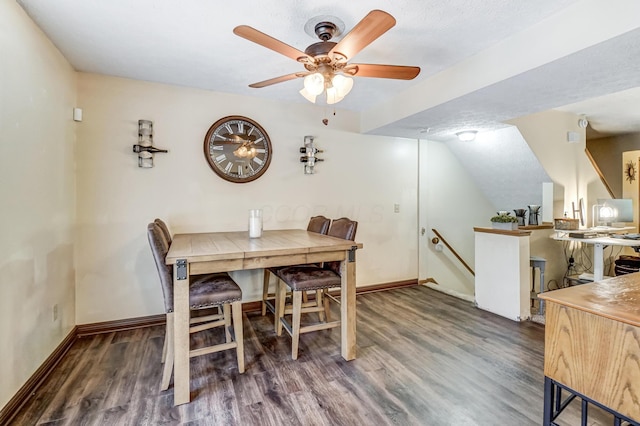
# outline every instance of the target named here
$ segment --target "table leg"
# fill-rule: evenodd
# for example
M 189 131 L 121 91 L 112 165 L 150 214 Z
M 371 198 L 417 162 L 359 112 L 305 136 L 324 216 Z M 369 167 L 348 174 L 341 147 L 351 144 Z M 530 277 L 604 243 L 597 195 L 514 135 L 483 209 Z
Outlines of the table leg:
M 355 301 L 356 297 L 356 271 L 355 248 L 346 252 L 346 259 L 342 262 L 341 269 L 341 343 L 341 349 L 342 355 L 345 360 L 351 360 L 356 358 L 356 305 Z
M 189 337 L 189 319 L 190 315 L 189 302 L 189 265 L 185 260 L 182 267 L 174 266 L 174 332 L 174 405 L 178 405 L 190 402 L 190 367 L 189 350 L 190 346 Z
M 544 395 L 543 418 L 543 426 L 548 426 L 552 424 L 553 418 L 553 409 L 554 391 L 554 387 L 553 383 L 550 378 L 545 376 L 544 381 Z
M 600 281 L 603 279 L 604 249 L 604 244 L 600 243 L 596 243 L 594 246 L 594 282 Z

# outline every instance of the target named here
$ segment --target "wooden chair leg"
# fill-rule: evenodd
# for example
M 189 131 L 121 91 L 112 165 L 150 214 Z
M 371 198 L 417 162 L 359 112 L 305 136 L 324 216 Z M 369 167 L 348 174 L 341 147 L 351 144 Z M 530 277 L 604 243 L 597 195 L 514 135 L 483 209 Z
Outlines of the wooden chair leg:
M 293 306 L 292 311 L 292 359 L 295 360 L 298 358 L 298 351 L 300 331 L 301 314 L 302 304 L 302 291 L 292 291 Z
M 230 304 L 227 303 L 223 304 L 223 311 L 225 326 L 224 325 L 225 331 L 226 342 L 228 343 L 232 341 L 232 337 L 230 332 L 231 322 L 231 308 Z
M 306 291 L 305 291 L 303 292 L 302 293 L 302 302 L 304 303 L 308 303 L 308 295 Z
M 239 373 L 244 373 L 245 369 L 244 362 L 244 351 L 243 332 L 243 328 L 242 301 L 232 302 L 233 327 L 235 339 L 237 346 L 236 348 L 237 354 L 238 369 Z M 228 303 L 225 307 L 229 306 Z
M 167 390 L 169 387 L 171 376 L 173 371 L 174 357 L 174 313 L 167 313 L 166 318 L 166 324 L 165 341 L 167 350 L 164 365 L 162 378 L 161 385 L 161 390 Z
M 323 306 L 323 297 L 324 293 L 322 289 L 318 289 L 317 291 L 316 289 L 316 306 L 319 308 Z M 323 311 L 319 311 L 318 313 L 320 321 L 323 322 L 325 321 L 325 312 Z
M 165 332 L 165 336 L 164 338 L 162 356 L 161 363 L 164 364 L 166 360 L 168 347 L 168 342 L 169 338 L 167 332 Z M 166 324 L 168 321 L 168 319 L 166 319 Z M 170 314 L 167 314 L 167 318 L 168 316 Z
M 282 333 L 282 324 L 281 320 L 284 316 L 286 293 L 286 284 L 279 279 L 277 279 L 276 284 L 276 303 L 275 326 L 276 335 L 281 337 Z
M 330 310 L 330 298 L 325 294 L 328 293 L 328 289 L 324 289 L 323 292 L 324 311 L 325 319 L 326 323 L 331 321 Z
M 263 290 L 261 308 L 261 312 L 262 316 L 266 316 L 266 309 L 267 309 L 265 301 L 267 300 L 268 296 L 269 284 L 270 278 L 270 274 L 269 270 L 265 268 L 264 270 L 263 283 Z

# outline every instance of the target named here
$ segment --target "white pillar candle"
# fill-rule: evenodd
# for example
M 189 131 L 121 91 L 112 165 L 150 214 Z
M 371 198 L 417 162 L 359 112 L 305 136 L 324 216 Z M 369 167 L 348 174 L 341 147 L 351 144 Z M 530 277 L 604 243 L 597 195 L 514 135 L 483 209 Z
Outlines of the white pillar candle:
M 249 238 L 257 238 L 261 237 L 262 233 L 262 212 L 259 208 L 254 210 L 250 210 L 249 215 Z

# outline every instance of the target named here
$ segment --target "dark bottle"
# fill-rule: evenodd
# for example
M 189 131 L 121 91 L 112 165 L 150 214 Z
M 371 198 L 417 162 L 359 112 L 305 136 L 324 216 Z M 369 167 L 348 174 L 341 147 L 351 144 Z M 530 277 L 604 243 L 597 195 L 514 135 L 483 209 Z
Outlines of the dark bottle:
M 300 158 L 300 162 L 305 163 L 307 163 L 310 157 L 305 156 L 301 156 Z M 325 160 L 320 158 L 313 157 L 315 162 L 320 162 Z
M 152 146 L 144 146 L 136 144 L 137 145 L 133 145 L 133 152 L 138 153 L 142 152 L 159 153 L 168 153 L 168 150 L 159 149 Z
M 323 153 L 323 151 L 317 148 L 314 148 L 310 149 L 310 154 Z M 303 154 L 307 153 L 307 148 L 305 147 L 300 147 L 300 153 L 304 153 Z

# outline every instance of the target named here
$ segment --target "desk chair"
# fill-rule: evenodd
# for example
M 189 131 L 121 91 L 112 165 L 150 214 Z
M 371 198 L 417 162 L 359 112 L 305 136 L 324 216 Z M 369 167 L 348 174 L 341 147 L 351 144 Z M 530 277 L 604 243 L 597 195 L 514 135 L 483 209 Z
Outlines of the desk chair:
M 297 359 L 300 334 L 336 327 L 340 325 L 340 320 L 334 321 L 330 320 L 329 300 L 340 303 L 334 296 L 330 295 L 328 291 L 332 288 L 341 287 L 341 262 L 337 261 L 325 262 L 323 266 L 315 265 L 305 265 L 286 267 L 278 270 L 277 274 L 281 281 L 291 289 L 292 297 L 292 306 L 285 306 L 286 289 L 282 283 L 277 284 L 276 321 L 276 332 L 279 337 L 282 333 L 283 325 L 292 338 L 292 359 Z M 328 232 L 329 236 L 354 241 L 358 223 L 347 218 L 341 218 L 333 221 Z M 319 312 L 321 322 L 301 327 L 301 314 Z M 313 306 L 302 306 L 302 293 L 315 289 L 317 296 L 317 304 Z M 291 325 L 284 317 L 291 313 Z
M 269 293 L 269 286 L 270 276 L 272 275 L 276 276 L 276 280 L 280 280 L 277 277 L 277 271 L 284 267 L 273 267 L 264 269 L 262 304 L 262 316 L 265 316 L 267 309 L 271 312 L 275 314 L 275 303 L 276 293 Z M 310 218 L 307 228 L 307 231 L 326 235 L 328 231 L 331 220 L 321 215 Z M 304 302 L 308 303 L 305 292 Z
M 190 357 L 198 356 L 230 349 L 236 349 L 238 368 L 240 374 L 244 372 L 243 328 L 242 319 L 242 290 L 226 272 L 203 275 L 197 275 L 190 277 L 189 292 L 189 302 L 191 312 L 216 307 L 222 307 L 217 314 L 191 317 L 189 333 L 194 333 L 217 327 L 224 326 L 225 334 L 225 343 L 189 350 Z M 149 224 L 147 230 L 148 238 L 159 275 L 164 297 L 166 317 L 166 329 L 162 360 L 164 366 L 161 386 L 161 390 L 168 389 L 173 370 L 174 350 L 173 278 L 173 265 L 165 265 L 165 260 L 169 247 L 168 243 L 160 226 L 155 222 Z

